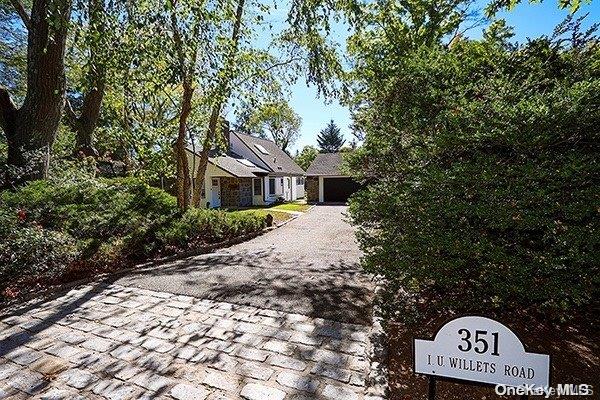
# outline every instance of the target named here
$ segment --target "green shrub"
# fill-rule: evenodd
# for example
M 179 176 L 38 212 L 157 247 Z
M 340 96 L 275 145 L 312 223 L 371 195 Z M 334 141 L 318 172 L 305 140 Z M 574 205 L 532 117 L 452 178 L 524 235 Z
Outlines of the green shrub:
M 266 226 L 266 222 L 265 217 L 257 214 L 234 212 L 229 212 L 205 209 L 189 209 L 180 219 L 165 227 L 156 234 L 163 244 L 183 248 L 201 244 L 216 243 L 224 240 L 260 230 Z
M 117 267 L 161 253 L 193 248 L 199 245 L 219 242 L 262 229 L 266 224 L 264 216 L 234 212 L 200 209 L 190 209 L 182 215 L 176 205 L 176 200 L 164 191 L 149 186 L 139 180 L 130 178 L 108 179 L 87 179 L 52 181 L 35 181 L 13 192 L 7 191 L 0 193 L 0 279 L 3 287 L 19 279 L 56 277 L 74 265 L 80 270 L 87 267 L 96 269 Z
M 19 278 L 53 278 L 65 271 L 80 255 L 76 242 L 70 235 L 33 226 L 26 226 L 15 229 L 0 240 L 0 282 L 7 283 Z
M 85 243 L 85 254 L 91 255 L 105 239 L 116 237 L 127 238 L 124 248 L 131 256 L 144 256 L 154 251 L 155 231 L 164 225 L 169 223 L 179 215 L 174 198 L 165 192 L 132 178 L 118 179 L 90 179 L 58 182 L 46 181 L 35 181 L 14 192 L 3 192 L 0 196 L 2 207 L 13 210 L 22 209 L 26 214 L 26 222 L 38 224 L 47 229 L 64 232 Z
M 385 276 L 393 287 L 427 300 L 427 310 L 440 310 L 447 306 L 461 312 L 483 312 L 515 310 L 552 311 L 561 317 L 594 303 L 600 298 L 600 217 L 600 187 L 597 182 L 600 171 L 600 51 L 595 40 L 578 36 L 577 48 L 567 48 L 542 38 L 517 48 L 491 41 L 460 41 L 449 48 L 438 47 L 417 49 L 403 58 L 392 76 L 369 89 L 369 105 L 356 116 L 367 136 L 364 145 L 350 161 L 358 177 L 370 185 L 352 198 L 350 210 L 364 254 L 364 265 L 369 271 Z

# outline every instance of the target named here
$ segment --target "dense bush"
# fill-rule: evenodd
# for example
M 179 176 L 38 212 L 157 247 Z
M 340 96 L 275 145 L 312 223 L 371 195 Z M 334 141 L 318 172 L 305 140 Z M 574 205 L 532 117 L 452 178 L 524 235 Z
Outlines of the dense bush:
M 600 53 L 598 41 L 576 30 L 568 34 L 572 41 L 539 39 L 518 47 L 489 36 L 480 41 L 459 40 L 449 47 L 435 46 L 418 48 L 402 58 L 389 78 L 369 87 L 368 106 L 356 118 L 367 135 L 364 146 L 351 160 L 358 177 L 370 185 L 351 200 L 351 216 L 359 228 L 359 239 L 365 253 L 364 264 L 369 271 L 384 275 L 395 288 L 429 300 L 427 306 L 433 309 L 445 306 L 461 311 L 490 311 L 498 308 L 555 311 L 561 316 L 600 299 L 599 253 L 600 169 Z
M 242 213 L 221 211 L 202 209 L 190 209 L 178 220 L 163 229 L 158 233 L 158 237 L 163 243 L 180 247 L 184 247 L 199 241 L 207 243 L 214 243 L 227 239 L 258 231 L 266 226 L 266 221 L 264 217 L 251 213 Z
M 266 224 L 265 217 L 252 214 L 199 209 L 192 209 L 183 214 L 177 208 L 175 198 L 165 192 L 132 178 L 112 179 L 83 179 L 52 181 L 35 181 L 15 191 L 0 192 L 0 282 L 3 287 L 18 279 L 57 277 L 75 267 L 81 269 L 115 267 L 159 254 L 171 253 L 209 243 L 214 243 L 262 229 Z

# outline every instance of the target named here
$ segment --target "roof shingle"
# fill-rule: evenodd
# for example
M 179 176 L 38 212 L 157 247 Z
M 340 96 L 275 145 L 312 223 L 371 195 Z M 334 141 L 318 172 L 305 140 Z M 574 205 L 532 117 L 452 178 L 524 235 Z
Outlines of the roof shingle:
M 347 174 L 341 171 L 341 167 L 343 160 L 343 153 L 319 153 L 313 161 L 307 170 L 306 173 L 307 176 L 348 176 Z
M 220 153 L 212 149 L 209 153 L 209 162 L 213 164 L 236 177 L 241 178 L 255 177 L 265 175 L 269 173 L 269 171 L 257 166 L 234 152 Z M 188 147 L 187 150 L 199 156 L 199 153 L 194 152 L 192 148 Z
M 259 159 L 265 163 L 273 173 L 279 174 L 300 175 L 304 175 L 304 171 L 300 168 L 290 156 L 282 150 L 272 141 L 236 132 L 231 132 L 231 134 L 235 134 Z M 263 154 L 260 147 L 264 148 L 269 154 Z

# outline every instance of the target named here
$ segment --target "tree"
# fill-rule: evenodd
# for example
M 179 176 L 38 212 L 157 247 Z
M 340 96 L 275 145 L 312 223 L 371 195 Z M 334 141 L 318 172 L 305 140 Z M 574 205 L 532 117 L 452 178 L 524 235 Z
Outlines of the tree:
M 65 97 L 65 68 L 64 61 L 66 40 L 71 11 L 71 0 L 33 0 L 30 15 L 18 0 L 11 0 L 13 5 L 27 31 L 28 40 L 27 63 L 27 89 L 21 108 L 15 105 L 7 89 L 0 87 L 0 125 L 6 136 L 8 147 L 7 163 L 12 167 L 9 173 L 9 181 L 16 183 L 33 179 L 46 178 L 50 159 L 51 147 L 55 139 L 61 116 Z
M 295 157 L 295 161 L 302 169 L 306 171 L 310 165 L 319 153 L 317 149 L 313 146 L 308 145 L 304 147 L 300 153 Z
M 325 153 L 329 153 L 338 152 L 344 144 L 345 140 L 339 129 L 336 125 L 332 119 L 327 126 L 323 129 L 317 137 L 317 142 L 319 146 L 321 152 Z
M 76 134 L 75 150 L 80 151 L 87 155 L 98 156 L 98 152 L 94 146 L 94 131 L 98 123 L 106 85 L 108 64 L 118 50 L 118 36 L 114 34 L 116 27 L 108 28 L 109 11 L 103 0 L 88 0 L 87 9 L 79 11 L 82 16 L 87 16 L 87 21 L 81 21 L 80 26 L 81 33 L 75 36 L 81 39 L 81 44 L 74 41 L 75 46 L 82 45 L 81 52 L 86 55 L 78 57 L 75 61 L 85 65 L 85 72 L 81 80 L 83 93 L 76 93 L 81 97 L 79 114 L 74 108 L 68 96 L 66 102 L 67 122 Z
M 204 179 L 208 162 L 208 155 L 216 136 L 222 109 L 229 98 L 232 90 L 232 82 L 235 76 L 235 62 L 238 55 L 238 48 L 241 36 L 241 27 L 244 8 L 245 0 L 238 0 L 230 41 L 230 46 L 226 54 L 223 66 L 218 75 L 215 95 L 212 101 L 212 105 L 208 125 L 203 142 L 199 163 L 196 173 L 196 180 L 192 200 L 194 206 L 200 206 L 201 190 L 204 184 Z
M 294 144 L 300 135 L 301 119 L 288 104 L 287 102 L 281 100 L 274 102 L 270 102 L 263 104 L 252 112 L 247 121 L 247 130 L 252 134 L 268 139 L 273 140 L 283 151 L 288 152 L 290 146 Z
M 26 89 L 27 35 L 27 31 L 20 21 L 20 18 L 14 7 L 8 2 L 0 1 L 0 86 L 3 86 L 12 93 L 13 99 L 20 103 L 25 94 Z M 30 7 L 30 3 L 23 6 Z
M 456 39 L 450 47 L 440 40 L 427 47 L 399 48 L 396 62 L 375 79 L 366 68 L 361 95 L 364 106 L 355 120 L 366 134 L 363 146 L 350 155 L 351 170 L 358 171 L 355 178 L 368 185 L 351 199 L 350 211 L 364 256 L 366 270 L 386 276 L 393 296 L 404 290 L 419 304 L 408 304 L 428 313 L 451 309 L 457 312 L 484 312 L 512 310 L 545 311 L 545 316 L 566 317 L 574 310 L 597 306 L 600 285 L 597 256 L 593 249 L 600 244 L 600 228 L 597 216 L 600 198 L 595 179 L 598 173 L 600 109 L 593 106 L 599 102 L 600 84 L 597 62 L 600 56 L 600 45 L 594 33 L 582 31 L 580 20 L 570 19 L 560 25 L 552 38 L 542 37 L 521 45 L 506 42 L 504 35 L 486 34 L 482 40 Z M 377 49 L 367 48 L 359 52 L 374 69 L 382 66 L 369 58 Z

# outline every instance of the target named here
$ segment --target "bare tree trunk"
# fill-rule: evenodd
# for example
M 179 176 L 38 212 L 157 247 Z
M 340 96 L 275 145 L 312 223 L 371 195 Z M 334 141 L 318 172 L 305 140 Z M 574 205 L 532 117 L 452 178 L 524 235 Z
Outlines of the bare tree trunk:
M 13 104 L 7 91 L 0 87 L 0 124 L 6 136 L 8 145 L 8 163 L 11 168 L 9 179 L 13 184 L 30 180 L 47 178 L 51 147 L 55 139 L 63 108 L 65 93 L 65 75 L 64 60 L 67 31 L 71 8 L 71 0 L 34 0 L 30 19 L 26 14 L 22 15 L 25 24 L 28 28 L 27 75 L 27 93 L 22 107 L 18 110 Z
M 103 44 L 102 40 L 94 39 L 90 47 L 90 59 L 87 74 L 87 81 L 90 86 L 89 90 L 84 96 L 80 115 L 78 118 L 75 112 L 67 102 L 67 110 L 69 123 L 76 134 L 75 150 L 83 152 L 87 156 L 98 157 L 98 152 L 95 148 L 93 142 L 93 136 L 100 114 L 103 97 L 105 92 L 106 68 L 104 58 L 98 55 Z M 90 27 L 98 32 L 98 36 L 102 36 L 105 31 L 105 25 L 103 19 L 103 15 L 104 9 L 102 0 L 89 0 L 89 11 Z
M 179 123 L 178 136 L 175 147 L 175 153 L 177 164 L 176 186 L 177 190 L 177 199 L 179 208 L 184 210 L 189 208 L 191 200 L 191 179 L 189 165 L 186 150 L 186 142 L 185 138 L 187 130 L 187 121 L 192 110 L 192 102 L 194 89 L 193 84 L 193 77 L 197 56 L 196 49 L 194 49 L 189 64 L 187 60 L 184 47 L 184 43 L 179 28 L 176 12 L 176 4 L 174 3 L 171 14 L 171 22 L 175 48 L 178 54 L 180 72 L 183 86 L 183 94 L 179 119 Z M 194 30 L 193 37 L 197 34 L 197 30 Z
M 202 145 L 202 150 L 200 154 L 200 158 L 196 174 L 192 202 L 195 207 L 200 207 L 201 196 L 201 192 L 204 182 L 210 149 L 215 136 L 218 119 L 219 121 L 220 107 L 213 107 L 210 118 L 208 130 Z
M 193 197 L 193 205 L 199 207 L 201 191 L 206 172 L 210 148 L 216 136 L 217 126 L 222 107 L 228 99 L 231 93 L 231 82 L 233 78 L 233 69 L 240 39 L 240 30 L 245 0 L 239 0 L 236 11 L 236 17 L 232 32 L 232 40 L 233 46 L 225 61 L 220 81 L 218 87 L 218 96 L 212 108 L 209 124 L 203 144 L 203 148 L 200 157 L 198 168 L 196 172 L 194 192 Z
M 186 151 L 186 144 L 185 139 L 187 128 L 187 121 L 192 109 L 191 103 L 193 94 L 193 87 L 187 78 L 183 83 L 183 95 L 179 122 L 178 137 L 176 143 L 175 149 L 177 164 L 177 172 L 176 181 L 178 206 L 182 209 L 187 209 L 190 205 L 190 192 L 191 180 L 189 166 Z

